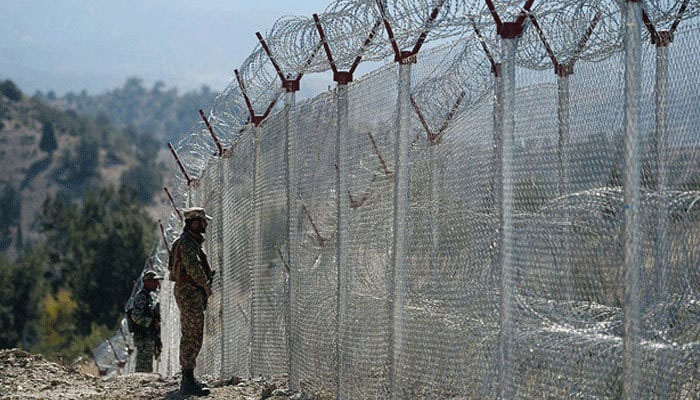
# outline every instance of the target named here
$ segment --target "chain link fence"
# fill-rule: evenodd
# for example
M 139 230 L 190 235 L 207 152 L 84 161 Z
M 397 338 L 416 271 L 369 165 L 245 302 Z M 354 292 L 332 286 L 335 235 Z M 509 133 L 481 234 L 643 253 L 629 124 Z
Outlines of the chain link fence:
M 176 176 L 175 207 L 202 206 L 214 217 L 204 245 L 216 273 L 206 315 L 205 340 L 198 361 L 198 373 L 223 378 L 287 373 L 292 389 L 344 399 L 473 398 L 697 398 L 700 394 L 700 177 L 700 30 L 697 1 L 632 2 L 594 1 L 544 2 L 533 1 L 339 1 L 317 19 L 285 19 L 277 23 L 214 105 L 208 119 L 226 150 L 220 157 L 203 125 L 176 146 L 186 170 Z M 179 317 L 170 282 L 164 282 L 160 293 L 164 350 L 155 367 L 168 376 L 178 372 Z M 294 92 L 303 74 L 332 69 L 337 88 L 297 103 Z M 182 228 L 175 209 L 165 222 L 164 241 L 154 255 L 154 268 L 166 270 L 168 248 Z M 351 78 L 360 56 L 370 60 L 396 59 L 357 80 Z M 425 40 L 435 40 L 433 48 L 420 50 Z M 239 118 L 247 107 L 248 122 Z

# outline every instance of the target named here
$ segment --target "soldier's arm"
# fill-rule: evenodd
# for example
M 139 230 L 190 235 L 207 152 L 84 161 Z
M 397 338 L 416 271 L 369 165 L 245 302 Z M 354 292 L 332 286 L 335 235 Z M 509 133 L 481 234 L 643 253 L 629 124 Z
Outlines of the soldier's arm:
M 205 289 L 208 289 L 208 278 L 203 270 L 198 257 L 198 250 L 195 246 L 187 245 L 182 247 L 182 264 L 184 267 L 185 271 L 192 280 L 199 286 Z
M 160 329 L 161 316 L 160 315 L 160 307 L 158 302 L 155 302 L 153 306 L 153 316 L 151 324 L 151 327 L 154 332 L 159 335 Z

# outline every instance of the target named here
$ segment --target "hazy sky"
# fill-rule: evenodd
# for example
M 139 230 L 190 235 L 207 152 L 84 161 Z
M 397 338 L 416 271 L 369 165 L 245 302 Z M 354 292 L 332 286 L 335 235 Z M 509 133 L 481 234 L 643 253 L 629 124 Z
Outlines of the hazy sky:
M 267 32 L 279 17 L 286 15 L 310 15 L 324 10 L 330 0 L 200 0 L 0 0 L 0 79 L 13 79 L 25 93 L 53 90 L 58 94 L 85 89 L 90 93 L 98 93 L 122 85 L 128 76 L 142 77 L 148 86 L 159 80 L 183 90 L 196 89 L 204 83 L 215 90 L 222 90 L 257 42 L 254 32 Z

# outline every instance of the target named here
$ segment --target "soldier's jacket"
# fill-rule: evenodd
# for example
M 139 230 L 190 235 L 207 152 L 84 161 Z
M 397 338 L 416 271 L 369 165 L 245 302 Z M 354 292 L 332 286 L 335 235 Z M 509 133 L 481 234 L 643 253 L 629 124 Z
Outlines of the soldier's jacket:
M 136 326 L 137 330 L 141 332 L 153 331 L 153 333 L 157 333 L 160 314 L 157 292 L 155 290 L 151 291 L 141 288 L 134 297 L 132 309 L 130 311 L 130 316 L 132 321 Z M 156 321 L 156 325 L 152 325 L 154 320 Z
M 206 255 L 202 248 L 202 244 L 204 240 L 203 236 L 189 231 L 186 228 L 181 235 L 173 244 L 169 260 L 170 280 L 176 282 L 177 286 L 193 286 L 198 288 L 202 291 L 211 285 L 212 273 Z

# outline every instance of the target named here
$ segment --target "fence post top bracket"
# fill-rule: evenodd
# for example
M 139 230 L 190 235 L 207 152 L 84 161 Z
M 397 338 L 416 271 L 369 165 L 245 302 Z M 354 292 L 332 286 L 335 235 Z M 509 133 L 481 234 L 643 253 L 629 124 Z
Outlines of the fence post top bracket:
M 351 72 L 347 71 L 335 71 L 333 74 L 333 80 L 339 85 L 345 85 L 353 81 L 353 75 Z
M 256 115 L 251 118 L 251 123 L 256 127 L 257 127 L 261 124 L 265 117 L 265 116 L 260 115 Z
M 417 61 L 417 52 L 407 51 L 402 51 L 395 57 L 395 61 L 402 65 L 415 64 Z
M 221 158 L 224 159 L 229 159 L 233 157 L 233 153 L 232 148 L 230 148 L 224 150 L 222 155 Z
M 504 39 L 517 39 L 522 35 L 523 31 L 523 24 L 520 22 L 504 22 L 497 27 L 497 33 Z
M 658 31 L 655 35 L 651 35 L 651 43 L 656 45 L 658 47 L 665 47 L 672 43 L 674 38 L 673 32 L 666 30 L 664 31 Z
M 288 94 L 289 93 L 296 92 L 300 90 L 300 79 L 294 79 L 292 80 L 288 79 L 284 79 L 282 85 L 282 86 Z
M 556 75 L 559 77 L 563 78 L 573 74 L 574 72 L 574 68 L 573 63 L 569 62 L 565 63 L 566 64 L 557 63 L 554 69 Z

